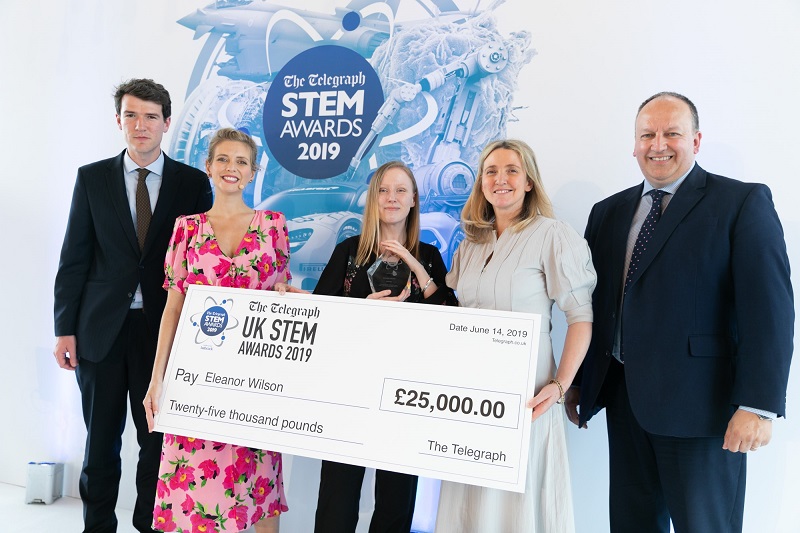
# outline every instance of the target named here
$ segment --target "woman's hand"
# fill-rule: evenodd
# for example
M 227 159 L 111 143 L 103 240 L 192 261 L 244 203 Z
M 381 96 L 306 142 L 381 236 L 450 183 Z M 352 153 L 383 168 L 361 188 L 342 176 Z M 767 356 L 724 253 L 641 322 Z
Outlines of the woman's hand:
M 154 429 L 154 417 L 159 411 L 159 407 L 158 403 L 160 399 L 162 391 L 162 383 L 151 380 L 147 391 L 143 401 L 146 417 L 148 427 L 148 431 L 152 433 Z
M 398 240 L 386 240 L 380 242 L 380 248 L 383 253 L 388 252 L 398 257 L 411 267 L 411 261 L 417 261 L 406 248 Z
M 391 290 L 387 290 L 372 293 L 366 297 L 369 299 L 373 299 L 385 301 L 405 301 L 410 295 L 410 289 L 404 289 L 399 295 L 395 296 L 391 296 Z
M 560 399 L 561 393 L 557 385 L 553 383 L 550 383 L 542 388 L 538 394 L 537 394 L 528 401 L 526 405 L 527 408 L 533 408 L 531 420 L 534 421 L 542 415 Z
M 437 286 L 423 266 L 400 242 L 393 240 L 381 241 L 380 245 L 382 250 L 393 254 L 397 256 L 407 264 L 416 277 L 421 289 L 423 288 L 427 289 L 422 291 L 423 298 L 432 294 L 437 291 Z M 428 283 L 429 279 L 431 283 Z
M 298 288 L 292 286 L 286 283 L 278 282 L 273 286 L 272 290 L 279 292 L 279 294 L 283 295 L 287 292 L 292 293 L 307 294 L 311 294 L 311 292 Z

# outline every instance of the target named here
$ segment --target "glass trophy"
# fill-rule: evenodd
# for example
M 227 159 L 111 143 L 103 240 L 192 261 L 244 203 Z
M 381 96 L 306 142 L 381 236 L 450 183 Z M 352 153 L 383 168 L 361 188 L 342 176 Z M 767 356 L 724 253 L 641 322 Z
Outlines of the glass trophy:
M 383 254 L 368 268 L 367 273 L 372 292 L 378 292 L 386 290 L 391 290 L 391 296 L 397 296 L 406 288 L 410 288 L 411 271 L 409 266 L 402 261 L 399 257 L 393 255 L 389 256 Z

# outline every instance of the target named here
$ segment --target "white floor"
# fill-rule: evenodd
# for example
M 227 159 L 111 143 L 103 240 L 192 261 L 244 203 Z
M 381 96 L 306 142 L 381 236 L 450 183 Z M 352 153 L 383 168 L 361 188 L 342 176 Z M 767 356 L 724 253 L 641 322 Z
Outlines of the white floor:
M 26 504 L 26 487 L 0 482 L 0 517 L 9 517 L 0 519 L 0 533 L 35 533 L 64 532 L 75 533 L 83 530 L 82 505 L 79 498 L 63 497 L 50 504 Z M 313 530 L 313 525 L 319 479 L 320 464 L 319 460 L 289 455 L 285 455 L 283 466 L 286 492 L 291 511 L 281 518 L 281 531 L 285 533 L 306 533 Z M 415 513 L 412 530 L 419 533 L 433 531 L 439 490 L 439 481 L 420 477 L 418 488 Z M 367 469 L 362 489 L 360 518 L 356 533 L 367 533 L 374 500 L 374 469 Z M 136 533 L 131 524 L 132 510 L 118 507 L 116 511 L 118 522 L 117 533 Z M 123 483 L 134 483 L 124 478 L 127 473 L 123 472 Z
M 0 515 L 7 518 L 3 520 L 3 524 L 13 524 L 13 530 L 4 525 L 0 529 L 12 533 L 80 532 L 83 528 L 82 511 L 82 506 L 79 499 L 68 497 L 63 497 L 50 504 L 25 504 L 26 491 L 24 487 L 0 483 Z M 123 509 L 117 509 L 117 515 L 119 523 L 118 533 L 136 533 L 131 524 L 132 511 Z
M 0 533 L 24 533 L 79 532 L 83 530 L 82 505 L 79 498 L 62 497 L 49 504 L 25 504 L 26 491 L 25 487 L 0 483 L 0 517 L 10 517 L 0 520 Z M 131 524 L 132 510 L 117 508 L 116 512 L 119 523 L 117 533 L 137 533 Z M 298 522 L 290 520 L 282 521 L 282 530 L 291 533 L 298 530 Z M 438 482 L 435 487 L 430 487 L 431 480 L 426 479 L 420 488 L 422 492 L 436 490 L 438 494 Z M 360 529 L 366 530 L 369 518 L 368 512 L 365 520 L 362 516 Z M 429 513 L 424 503 L 418 502 L 417 509 Z M 9 529 L 5 524 L 13 524 L 13 529 Z M 292 518 L 290 512 L 286 518 Z M 251 529 L 243 533 L 251 533 Z M 301 524 L 300 529 L 306 529 Z
M 0 483 L 0 517 L 10 517 L 2 523 L 13 523 L 13 529 L 9 529 L 4 525 L 0 526 L 0 530 L 4 533 L 39 533 L 62 532 L 79 532 L 83 530 L 82 507 L 80 499 L 69 497 L 63 497 L 50 504 L 25 504 L 26 491 L 24 487 Z M 116 533 L 137 533 L 131 524 L 132 516 L 132 510 L 117 508 L 118 528 Z

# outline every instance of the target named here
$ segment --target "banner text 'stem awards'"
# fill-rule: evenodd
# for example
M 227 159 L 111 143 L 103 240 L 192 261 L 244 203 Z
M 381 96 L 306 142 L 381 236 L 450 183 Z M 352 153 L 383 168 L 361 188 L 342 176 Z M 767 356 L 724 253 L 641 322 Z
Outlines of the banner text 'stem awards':
M 164 393 L 155 427 L 159 431 L 518 492 L 524 492 L 531 421 L 525 402 L 533 393 L 540 324 L 538 315 L 430 305 L 247 290 L 193 285 L 189 287 L 164 380 Z

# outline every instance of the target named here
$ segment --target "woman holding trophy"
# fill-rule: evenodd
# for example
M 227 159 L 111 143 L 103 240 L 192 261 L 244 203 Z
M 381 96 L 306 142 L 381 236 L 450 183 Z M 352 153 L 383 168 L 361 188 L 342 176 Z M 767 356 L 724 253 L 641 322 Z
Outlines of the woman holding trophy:
M 403 162 L 393 161 L 383 165 L 376 170 L 368 189 L 361 234 L 345 240 L 337 245 L 313 293 L 320 294 L 391 301 L 457 305 L 454 293 L 445 283 L 446 268 L 437 247 L 419 241 L 420 224 L 418 190 L 412 171 Z M 356 528 L 364 467 L 323 461 L 314 531 L 328 533 L 353 533 Z M 375 506 L 369 532 L 409 531 L 414 510 L 417 482 L 417 476 L 379 470 L 376 473 Z

